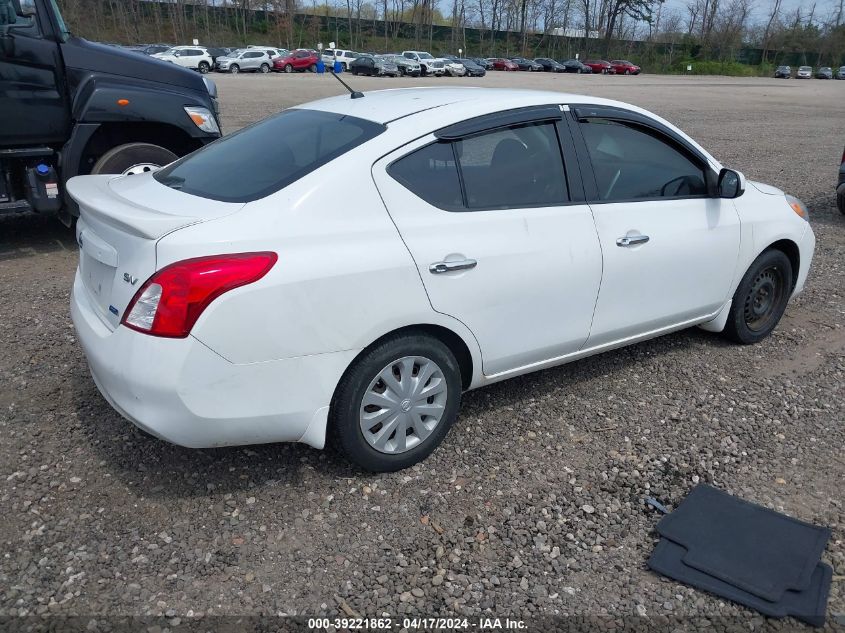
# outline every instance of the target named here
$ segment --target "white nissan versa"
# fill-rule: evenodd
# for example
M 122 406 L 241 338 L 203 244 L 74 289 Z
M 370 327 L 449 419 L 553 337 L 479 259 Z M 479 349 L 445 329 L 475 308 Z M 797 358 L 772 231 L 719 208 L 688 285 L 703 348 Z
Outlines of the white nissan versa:
M 67 185 L 82 212 L 77 228 L 80 258 L 71 301 L 72 316 L 96 385 L 116 410 L 151 434 L 191 448 L 295 440 L 320 448 L 330 440 L 361 467 L 376 471 L 400 470 L 426 457 L 443 439 L 457 416 L 463 391 L 695 325 L 742 343 L 755 343 L 773 331 L 791 298 L 803 288 L 816 243 L 803 203 L 770 186 L 751 182 L 722 166 L 693 140 L 666 121 L 633 106 L 597 98 L 548 92 L 455 88 L 389 90 L 321 100 L 280 113 L 211 144 L 153 174 L 82 176 Z

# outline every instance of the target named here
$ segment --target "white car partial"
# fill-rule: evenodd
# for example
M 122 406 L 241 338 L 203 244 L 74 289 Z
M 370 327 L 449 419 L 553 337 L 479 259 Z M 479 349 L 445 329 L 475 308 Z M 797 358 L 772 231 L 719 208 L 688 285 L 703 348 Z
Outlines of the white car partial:
M 363 98 L 334 97 L 291 108 L 230 135 L 152 174 L 79 176 L 67 184 L 82 213 L 76 228 L 81 257 L 71 296 L 71 316 L 95 383 L 107 401 L 128 420 L 160 438 L 189 448 L 294 441 L 320 448 L 331 441 L 362 469 L 395 471 L 425 459 L 444 439 L 458 415 L 462 392 L 696 325 L 746 345 L 768 337 L 807 278 L 816 240 L 801 201 L 724 167 L 701 146 L 670 123 L 638 107 L 595 97 L 549 92 L 468 88 L 368 91 Z

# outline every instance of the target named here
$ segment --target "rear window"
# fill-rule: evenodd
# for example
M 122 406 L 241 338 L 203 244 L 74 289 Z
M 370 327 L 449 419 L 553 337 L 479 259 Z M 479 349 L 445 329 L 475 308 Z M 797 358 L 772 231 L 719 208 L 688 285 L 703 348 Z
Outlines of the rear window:
M 267 196 L 280 190 L 314 170 L 378 135 L 386 129 L 383 125 L 351 116 L 304 109 L 290 109 L 229 135 L 179 160 L 155 173 L 156 180 L 172 188 L 200 197 L 227 202 L 250 202 Z

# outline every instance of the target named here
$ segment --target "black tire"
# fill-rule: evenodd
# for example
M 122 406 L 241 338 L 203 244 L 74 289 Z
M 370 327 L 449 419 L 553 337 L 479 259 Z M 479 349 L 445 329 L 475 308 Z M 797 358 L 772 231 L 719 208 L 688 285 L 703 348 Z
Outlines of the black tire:
M 406 333 L 389 337 L 366 351 L 347 369 L 336 390 L 331 403 L 329 418 L 329 441 L 352 462 L 365 470 L 373 472 L 392 472 L 409 467 L 425 459 L 443 440 L 457 417 L 461 399 L 461 375 L 457 361 L 448 347 L 436 338 L 421 334 Z M 377 378 L 382 369 L 406 356 L 419 356 L 433 361 L 440 368 L 446 383 L 447 397 L 441 419 L 428 436 L 417 445 L 404 452 L 398 453 L 380 452 L 368 443 L 360 426 L 359 416 L 362 400 L 371 382 Z
M 731 340 L 740 344 L 751 344 L 756 343 L 767 337 L 777 325 L 785 310 L 793 288 L 793 272 L 790 260 L 781 250 L 771 249 L 762 253 L 752 264 L 742 279 L 734 295 L 724 334 Z
M 631 73 L 630 69 L 626 69 L 624 74 L 626 75 L 630 75 Z
M 312 64 L 309 68 L 309 71 L 316 74 L 317 68 L 316 64 Z
M 845 192 L 837 193 L 837 204 L 839 211 L 843 214 L 845 214 Z
M 406 73 L 405 69 L 403 67 L 399 66 L 398 68 L 399 74 L 400 77 L 404 77 Z
M 162 147 L 146 143 L 128 143 L 111 149 L 100 157 L 92 169 L 91 174 L 121 174 L 135 165 L 153 165 L 159 167 L 169 164 L 178 158 L 176 154 Z M 140 171 L 153 171 L 144 168 Z
M 289 74 L 293 72 L 293 66 L 290 64 L 286 64 L 284 67 L 284 72 Z
M 265 63 L 262 63 L 259 69 L 262 74 L 266 74 L 270 72 L 270 68 L 269 64 Z
M 207 62 L 203 61 L 199 63 L 198 69 L 201 74 L 207 74 L 210 70 L 210 66 Z
M 354 75 L 352 76 L 357 76 L 359 74 L 357 69 L 355 68 L 354 67 L 351 71 L 351 73 Z
M 239 65 L 235 64 L 231 64 L 229 68 L 229 72 L 232 74 L 238 74 L 240 70 Z

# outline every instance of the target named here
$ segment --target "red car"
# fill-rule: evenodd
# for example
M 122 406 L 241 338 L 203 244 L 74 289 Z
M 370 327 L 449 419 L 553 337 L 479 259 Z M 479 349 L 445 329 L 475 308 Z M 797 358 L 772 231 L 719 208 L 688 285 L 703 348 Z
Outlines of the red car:
M 611 60 L 610 63 L 616 74 L 635 75 L 639 74 L 641 71 L 640 67 L 626 60 Z
M 518 71 L 520 67 L 516 63 L 510 60 L 502 58 L 489 58 L 488 61 L 492 63 L 493 70 L 510 71 Z
M 291 52 L 287 57 L 278 57 L 273 60 L 273 69 L 277 71 L 282 71 L 289 73 L 296 71 L 316 71 L 316 65 L 320 58 L 318 54 L 314 51 L 301 49 Z
M 614 68 L 610 62 L 602 60 L 588 60 L 583 62 L 585 65 L 590 67 L 594 73 L 611 74 L 615 74 Z

